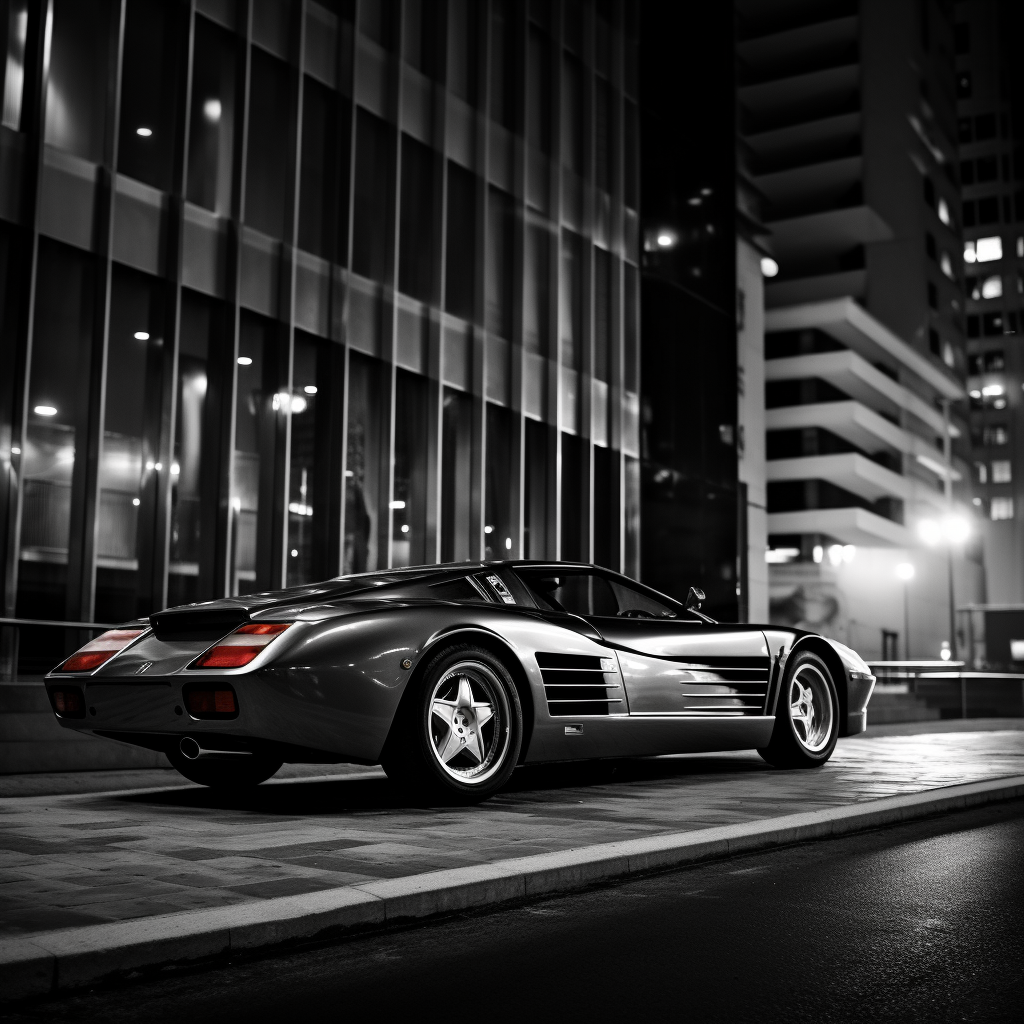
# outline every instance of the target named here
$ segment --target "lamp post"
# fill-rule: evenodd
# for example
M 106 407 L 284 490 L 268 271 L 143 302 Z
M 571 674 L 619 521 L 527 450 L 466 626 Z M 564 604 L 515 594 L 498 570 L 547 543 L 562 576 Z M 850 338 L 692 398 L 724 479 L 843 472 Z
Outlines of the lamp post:
M 919 522 L 918 527 L 920 535 L 926 544 L 932 547 L 942 545 L 946 548 L 947 562 L 950 638 L 951 660 L 958 661 L 956 630 L 953 561 L 953 546 L 964 543 L 971 534 L 970 522 L 965 518 L 952 513 L 940 522 L 926 519 Z
M 911 660 L 910 649 L 909 606 L 909 581 L 915 576 L 915 567 L 910 563 L 901 563 L 896 566 L 896 574 L 903 582 L 904 610 L 905 659 L 909 662 Z

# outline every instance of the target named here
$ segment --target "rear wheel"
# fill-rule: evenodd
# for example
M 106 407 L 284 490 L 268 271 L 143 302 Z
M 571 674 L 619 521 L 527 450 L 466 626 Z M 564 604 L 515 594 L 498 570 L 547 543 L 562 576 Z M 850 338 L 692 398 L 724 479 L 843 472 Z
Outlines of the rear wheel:
M 474 646 L 462 645 L 437 653 L 404 701 L 381 760 L 388 777 L 428 798 L 469 804 L 489 797 L 506 783 L 518 759 L 522 738 L 522 712 L 514 684 L 502 662 L 488 651 Z
M 778 768 L 812 768 L 824 764 L 832 754 L 838 737 L 838 700 L 835 686 L 828 668 L 819 657 L 809 652 L 799 652 L 787 668 L 777 705 L 775 726 L 768 746 L 757 751 L 767 762 Z
M 187 779 L 198 784 L 221 790 L 236 790 L 254 787 L 270 778 L 281 768 L 283 762 L 259 757 L 255 755 L 235 760 L 200 759 L 192 760 L 186 757 L 177 750 L 167 752 L 168 758 L 174 768 Z

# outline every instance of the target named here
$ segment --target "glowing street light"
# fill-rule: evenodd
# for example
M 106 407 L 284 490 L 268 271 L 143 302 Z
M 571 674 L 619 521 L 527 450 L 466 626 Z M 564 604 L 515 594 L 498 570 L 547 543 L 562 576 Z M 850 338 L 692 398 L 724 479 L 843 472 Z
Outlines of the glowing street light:
M 918 533 L 926 545 L 933 547 L 941 545 L 945 546 L 947 555 L 950 639 L 944 651 L 944 659 L 957 658 L 954 584 L 953 567 L 953 547 L 964 543 L 970 538 L 972 531 L 970 521 L 964 516 L 951 513 L 940 521 L 925 519 L 918 521 Z

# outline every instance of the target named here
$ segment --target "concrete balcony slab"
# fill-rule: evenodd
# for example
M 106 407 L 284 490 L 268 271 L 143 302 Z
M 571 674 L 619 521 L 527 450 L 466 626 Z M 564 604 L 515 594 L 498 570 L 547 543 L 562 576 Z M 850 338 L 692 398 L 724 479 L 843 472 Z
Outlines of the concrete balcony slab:
M 843 543 L 869 547 L 908 547 L 914 544 L 913 534 L 905 527 L 865 509 L 853 507 L 834 509 L 813 509 L 790 512 L 770 513 L 768 517 L 769 535 L 825 534 Z
M 902 476 L 857 453 L 845 453 L 772 460 L 767 462 L 767 478 L 769 482 L 804 480 L 825 480 L 870 501 L 885 497 L 892 497 L 905 500 L 910 496 L 912 488 L 909 481 Z

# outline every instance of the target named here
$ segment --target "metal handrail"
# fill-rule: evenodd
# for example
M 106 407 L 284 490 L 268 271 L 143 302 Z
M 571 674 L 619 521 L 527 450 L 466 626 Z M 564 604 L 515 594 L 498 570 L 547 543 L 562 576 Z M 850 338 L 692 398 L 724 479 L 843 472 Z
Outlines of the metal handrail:
M 105 630 L 117 628 L 117 624 L 110 624 L 57 620 L 47 620 L 0 617 L 0 626 L 39 626 L 78 629 L 76 628 L 88 629 Z

